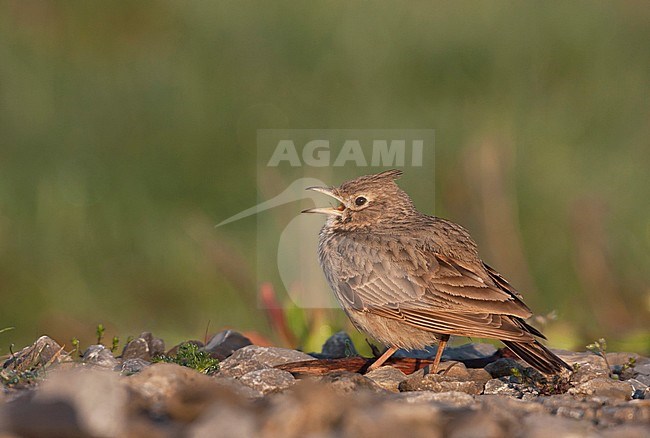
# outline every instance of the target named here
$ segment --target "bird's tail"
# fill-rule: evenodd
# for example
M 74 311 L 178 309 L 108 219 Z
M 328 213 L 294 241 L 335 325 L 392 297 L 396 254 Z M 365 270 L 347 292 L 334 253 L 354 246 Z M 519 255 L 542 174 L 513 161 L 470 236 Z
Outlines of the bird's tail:
M 557 374 L 564 368 L 572 370 L 570 366 L 544 346 L 537 341 L 529 342 L 523 342 L 503 341 L 505 345 L 519 357 L 538 370 L 546 374 Z

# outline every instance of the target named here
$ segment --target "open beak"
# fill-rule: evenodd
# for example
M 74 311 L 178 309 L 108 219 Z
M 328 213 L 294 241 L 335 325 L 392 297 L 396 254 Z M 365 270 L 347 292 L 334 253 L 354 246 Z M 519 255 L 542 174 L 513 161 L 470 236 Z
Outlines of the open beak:
M 336 207 L 322 207 L 307 209 L 302 211 L 301 213 L 318 213 L 322 214 L 339 216 L 339 217 L 343 216 L 343 211 L 345 210 L 345 206 L 342 199 L 333 193 L 333 189 L 326 187 L 309 187 L 305 189 L 319 192 L 329 196 L 339 201 L 339 205 Z

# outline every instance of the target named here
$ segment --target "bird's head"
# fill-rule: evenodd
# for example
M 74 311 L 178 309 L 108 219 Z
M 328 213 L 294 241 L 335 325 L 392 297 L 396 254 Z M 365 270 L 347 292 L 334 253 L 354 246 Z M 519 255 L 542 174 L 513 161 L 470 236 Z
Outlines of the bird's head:
M 319 213 L 328 215 L 328 225 L 342 229 L 353 229 L 380 224 L 399 222 L 416 210 L 409 196 L 396 185 L 395 180 L 401 176 L 402 172 L 398 170 L 390 170 L 381 173 L 363 176 L 347 181 L 337 187 L 310 187 L 306 189 L 319 192 L 334 198 L 337 202 L 336 206 L 314 208 L 301 211 L 305 213 Z

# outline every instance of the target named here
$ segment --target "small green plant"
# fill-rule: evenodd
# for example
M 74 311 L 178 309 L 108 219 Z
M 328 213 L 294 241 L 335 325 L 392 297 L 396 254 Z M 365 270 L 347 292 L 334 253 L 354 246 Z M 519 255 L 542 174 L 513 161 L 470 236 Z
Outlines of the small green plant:
M 97 335 L 97 344 L 102 344 L 103 337 L 105 332 L 105 328 L 104 327 L 101 323 L 97 325 L 96 333 Z
M 607 344 L 605 338 L 601 338 L 593 343 L 586 346 L 587 350 L 588 350 L 602 357 L 604 360 L 608 370 L 610 377 L 612 377 L 612 369 L 607 358 Z
M 180 344 L 176 356 L 170 356 L 164 355 L 158 356 L 153 359 L 154 362 L 158 362 L 173 363 L 193 369 L 204 374 L 211 374 L 219 370 L 219 361 L 211 357 L 210 354 L 200 350 L 198 346 L 190 342 Z
M 114 336 L 112 339 L 112 342 L 110 350 L 113 354 L 118 348 L 119 344 L 119 338 L 118 336 Z
M 74 355 L 75 351 L 80 358 L 82 354 L 80 350 L 80 342 L 78 338 L 74 337 L 71 341 L 71 346 L 72 344 L 73 349 L 70 353 L 70 355 Z
M 523 376 L 521 372 L 518 368 L 514 367 L 510 369 L 511 375 L 521 380 L 523 379 Z

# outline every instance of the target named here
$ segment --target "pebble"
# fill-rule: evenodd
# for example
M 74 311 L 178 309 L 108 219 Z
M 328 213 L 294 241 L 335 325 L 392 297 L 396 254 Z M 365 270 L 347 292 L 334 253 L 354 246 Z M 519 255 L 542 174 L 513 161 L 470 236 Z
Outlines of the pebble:
M 240 379 L 241 383 L 251 388 L 260 392 L 265 395 L 271 393 L 280 392 L 286 389 L 295 383 L 295 378 L 289 372 L 273 368 L 269 368 L 252 371 L 244 375 Z
M 232 330 L 224 330 L 214 335 L 201 350 L 209 353 L 210 356 L 221 361 L 232 355 L 236 351 L 247 346 L 252 345 L 251 340 L 240 333 Z
M 87 348 L 82 357 L 82 361 L 87 364 L 109 369 L 113 369 L 118 366 L 118 361 L 114 357 L 111 351 L 103 345 L 99 344 L 95 344 L 97 345 L 92 345 Z
M 351 338 L 346 332 L 340 331 L 329 337 L 323 345 L 321 353 L 313 356 L 315 357 L 329 359 L 358 356 L 358 354 Z

